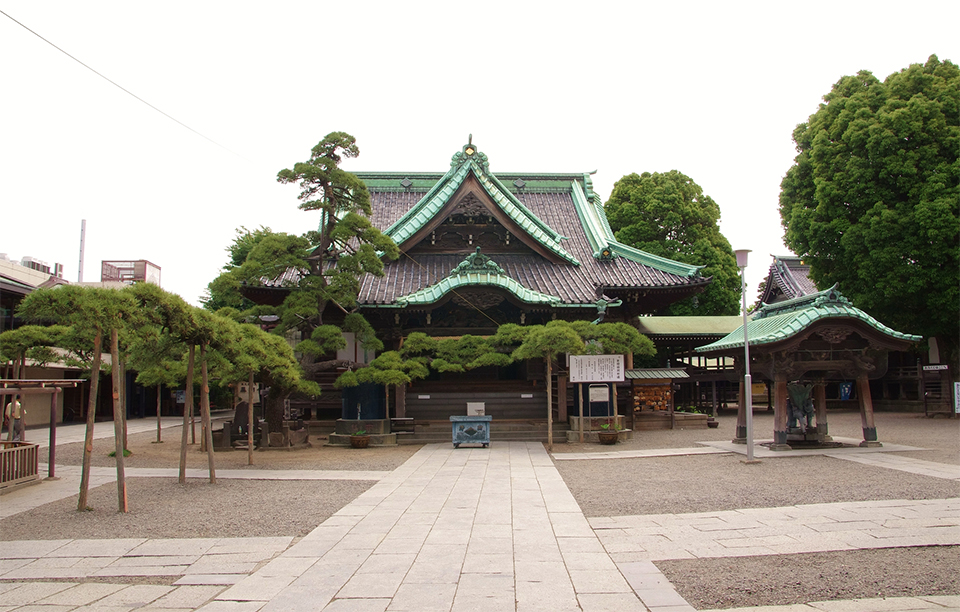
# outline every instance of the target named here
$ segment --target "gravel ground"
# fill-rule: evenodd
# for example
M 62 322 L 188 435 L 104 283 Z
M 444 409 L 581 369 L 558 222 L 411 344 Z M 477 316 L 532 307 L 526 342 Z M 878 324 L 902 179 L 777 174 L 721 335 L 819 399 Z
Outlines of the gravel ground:
M 688 512 L 859 500 L 942 498 L 960 496 L 960 483 L 878 468 L 825 457 L 783 457 L 748 466 L 738 456 L 712 455 L 662 458 L 554 462 L 587 517 L 672 512 Z M 169 478 L 129 478 L 128 484 L 131 513 L 117 514 L 115 483 L 91 489 L 91 512 L 77 512 L 75 496 L 0 521 L 0 540 L 129 537 L 165 538 L 192 537 L 302 536 L 373 484 L 369 481 L 245 481 L 220 479 L 216 485 L 193 479 L 183 486 Z M 925 547 L 777 556 L 657 562 L 684 598 L 699 609 L 785 604 L 830 599 L 946 594 L 960 595 L 955 569 L 960 565 L 960 547 Z M 394 470 L 419 449 L 419 445 L 363 449 L 325 447 L 317 440 L 311 449 L 255 452 L 253 466 L 248 466 L 246 452 L 216 453 L 217 469 Z M 960 465 L 960 419 L 929 419 L 917 414 L 877 413 L 876 423 L 881 441 L 926 448 L 897 455 Z M 691 447 L 704 440 L 731 440 L 735 430 L 736 413 L 723 413 L 719 429 L 636 432 L 635 439 L 618 445 L 616 450 Z M 126 467 L 178 467 L 179 437 L 165 437 L 165 443 L 155 445 L 153 433 L 129 436 Z M 831 435 L 861 438 L 858 412 L 830 412 Z M 93 465 L 114 467 L 112 439 L 95 441 Z M 82 449 L 80 443 L 57 448 L 57 464 L 80 465 Z M 754 419 L 757 439 L 772 437 L 772 414 L 760 410 Z M 557 444 L 554 452 L 602 452 L 611 448 L 593 444 Z M 192 445 L 188 451 L 188 467 L 206 469 L 207 456 Z
M 117 513 L 118 497 L 116 482 L 91 489 L 88 499 L 90 511 L 78 512 L 76 495 L 0 521 L 0 541 L 31 539 L 94 539 L 120 537 L 153 538 L 175 538 L 304 536 L 338 510 L 370 487 L 374 481 L 267 481 L 219 479 L 215 486 L 205 480 L 191 479 L 181 486 L 176 478 L 127 478 L 129 513 Z
M 945 595 L 960 595 L 960 583 L 955 572 L 960 563 L 960 547 L 923 547 L 883 549 L 738 558 L 733 562 L 729 559 L 711 559 L 672 561 L 661 561 L 656 564 L 688 602 L 698 610 L 745 607 L 749 606 L 802 604 L 812 601 L 842 600 L 864 598 Z
M 830 502 L 894 499 L 933 499 L 960 496 L 960 483 L 823 457 L 780 457 L 745 466 L 740 455 L 703 455 L 659 458 L 553 462 L 587 517 L 698 512 Z M 826 600 L 921 595 L 960 595 L 960 586 L 954 569 L 960 566 L 960 547 L 919 547 L 770 556 L 662 561 L 656 563 L 685 599 L 699 610 L 792 604 Z M 922 414 L 876 413 L 875 419 L 880 441 L 929 449 L 921 451 L 899 452 L 895 455 L 955 465 L 960 464 L 960 419 L 926 418 Z M 699 441 L 730 440 L 735 432 L 736 414 L 723 413 L 718 430 L 637 431 L 633 440 L 617 444 L 616 450 L 695 447 Z M 830 435 L 862 439 L 859 412 L 829 413 Z M 753 425 L 757 440 L 772 437 L 773 413 L 756 412 Z M 611 449 L 595 444 L 555 445 L 555 452 L 603 452 Z

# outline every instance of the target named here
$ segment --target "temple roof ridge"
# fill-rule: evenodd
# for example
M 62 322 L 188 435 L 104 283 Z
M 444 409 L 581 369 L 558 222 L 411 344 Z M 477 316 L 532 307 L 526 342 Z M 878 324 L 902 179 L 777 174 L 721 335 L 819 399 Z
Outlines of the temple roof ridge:
M 445 206 L 470 174 L 474 176 L 492 201 L 533 239 L 560 258 L 574 265 L 579 265 L 577 259 L 561 246 L 561 241 L 566 239 L 539 218 L 517 198 L 489 170 L 489 159 L 473 145 L 471 136 L 470 141 L 451 157 L 451 168 L 423 197 L 384 232 L 398 244 L 402 244 L 433 219 L 436 214 Z

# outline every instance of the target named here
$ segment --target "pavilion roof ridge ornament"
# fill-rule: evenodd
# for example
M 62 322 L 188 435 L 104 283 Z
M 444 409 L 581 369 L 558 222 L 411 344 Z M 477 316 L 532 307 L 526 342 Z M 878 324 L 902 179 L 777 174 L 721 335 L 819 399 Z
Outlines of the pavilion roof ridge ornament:
M 475 273 L 482 273 L 500 275 L 505 275 L 506 273 L 503 268 L 486 255 L 481 254 L 481 249 L 478 245 L 475 252 L 469 255 L 449 273 L 449 277 Z
M 489 172 L 489 161 L 487 155 L 479 151 L 472 143 L 472 133 L 468 137 L 468 143 L 462 147 L 461 151 L 456 153 L 452 156 L 450 164 L 452 168 L 458 168 L 471 161 L 479 167 L 485 174 Z

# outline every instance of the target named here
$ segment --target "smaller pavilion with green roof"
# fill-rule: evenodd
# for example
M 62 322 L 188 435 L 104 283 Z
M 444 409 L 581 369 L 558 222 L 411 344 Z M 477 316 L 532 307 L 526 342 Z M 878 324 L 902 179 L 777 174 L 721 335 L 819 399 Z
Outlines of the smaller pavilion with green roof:
M 834 288 L 773 304 L 764 304 L 747 323 L 751 373 L 766 377 L 774 386 L 774 423 L 773 450 L 791 450 L 790 444 L 825 444 L 831 442 L 827 425 L 825 383 L 829 381 L 856 381 L 863 432 L 862 446 L 879 446 L 868 380 L 882 377 L 886 372 L 888 351 L 907 351 L 911 345 L 921 340 L 920 336 L 895 331 L 854 306 Z M 744 370 L 744 330 L 742 325 L 725 337 L 713 343 L 697 348 L 695 352 L 712 357 L 734 357 L 741 379 L 736 442 L 746 442 L 746 420 L 742 374 Z M 804 403 L 810 392 L 817 425 L 808 427 L 788 411 L 788 395 L 794 405 Z

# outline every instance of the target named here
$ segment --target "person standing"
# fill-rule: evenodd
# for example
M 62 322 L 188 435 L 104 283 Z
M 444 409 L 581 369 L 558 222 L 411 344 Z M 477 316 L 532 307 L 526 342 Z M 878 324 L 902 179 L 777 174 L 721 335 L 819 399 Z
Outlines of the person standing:
M 12 419 L 12 427 L 11 429 L 13 441 L 25 441 L 25 430 L 24 421 L 25 411 L 22 407 L 19 399 L 15 397 L 12 401 L 7 404 L 5 410 L 4 415 L 6 419 Z M 11 437 L 8 432 L 8 441 Z

